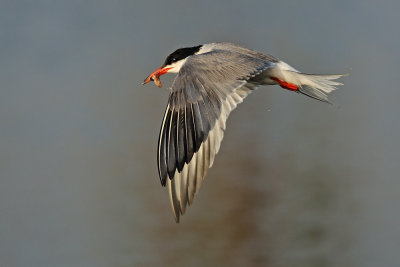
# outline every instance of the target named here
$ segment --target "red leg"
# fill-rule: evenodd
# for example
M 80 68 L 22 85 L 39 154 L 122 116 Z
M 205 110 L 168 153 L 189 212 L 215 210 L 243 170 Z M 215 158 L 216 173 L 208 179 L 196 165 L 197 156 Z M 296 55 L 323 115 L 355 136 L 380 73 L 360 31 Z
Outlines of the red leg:
M 279 85 L 283 88 L 287 89 L 291 91 L 298 91 L 298 86 L 297 86 L 294 84 L 283 81 L 275 77 L 271 77 L 272 80 L 274 80 L 279 83 Z

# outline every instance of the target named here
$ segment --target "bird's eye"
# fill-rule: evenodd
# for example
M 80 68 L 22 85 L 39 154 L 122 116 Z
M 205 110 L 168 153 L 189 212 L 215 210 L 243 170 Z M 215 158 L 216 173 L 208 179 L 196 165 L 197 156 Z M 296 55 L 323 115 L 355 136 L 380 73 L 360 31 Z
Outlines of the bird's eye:
M 176 62 L 177 60 L 177 58 L 172 58 L 172 62 Z

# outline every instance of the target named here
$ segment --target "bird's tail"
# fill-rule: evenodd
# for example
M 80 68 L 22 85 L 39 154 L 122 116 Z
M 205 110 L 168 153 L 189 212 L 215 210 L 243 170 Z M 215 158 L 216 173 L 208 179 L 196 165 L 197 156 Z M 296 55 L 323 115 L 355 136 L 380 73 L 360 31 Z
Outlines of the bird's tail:
M 336 86 L 344 85 L 342 83 L 334 81 L 339 78 L 347 75 L 324 75 L 308 74 L 302 73 L 298 71 L 289 65 L 283 62 L 279 62 L 277 68 L 275 68 L 272 78 L 274 80 L 282 87 L 289 90 L 296 91 L 303 94 L 315 99 L 325 102 L 330 103 L 327 95 L 338 88 Z

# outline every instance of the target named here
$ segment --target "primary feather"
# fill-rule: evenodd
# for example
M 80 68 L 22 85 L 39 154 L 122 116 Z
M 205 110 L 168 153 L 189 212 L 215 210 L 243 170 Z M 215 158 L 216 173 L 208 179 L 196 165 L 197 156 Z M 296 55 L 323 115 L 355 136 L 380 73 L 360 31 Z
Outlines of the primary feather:
M 184 214 L 188 204 L 192 204 L 195 195 L 199 190 L 208 169 L 213 164 L 215 156 L 219 150 L 226 126 L 226 121 L 231 111 L 252 91 L 259 85 L 270 85 L 279 83 L 283 87 L 290 85 L 290 89 L 323 101 L 328 101 L 327 96 L 339 83 L 332 81 L 342 75 L 309 75 L 301 73 L 289 65 L 275 58 L 237 45 L 226 43 L 214 43 L 186 49 L 182 52 L 176 51 L 167 58 L 173 66 L 179 66 L 179 71 L 172 85 L 167 106 L 161 128 L 158 146 L 158 170 L 162 185 L 167 185 L 171 204 L 175 219 L 178 223 L 180 215 Z M 179 55 L 183 57 L 178 63 L 172 55 Z M 193 55 L 187 56 L 188 51 L 193 51 Z

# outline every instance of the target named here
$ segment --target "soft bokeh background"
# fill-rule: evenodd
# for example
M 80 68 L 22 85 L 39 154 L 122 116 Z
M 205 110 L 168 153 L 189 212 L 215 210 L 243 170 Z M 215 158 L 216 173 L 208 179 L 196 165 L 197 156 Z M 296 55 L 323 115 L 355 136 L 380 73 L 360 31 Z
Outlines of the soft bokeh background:
M 0 266 L 331 266 L 400 266 L 400 177 L 399 173 L 400 97 L 398 66 L 400 60 L 399 1 L 265 1 L 233 1 L 218 3 L 214 1 L 0 1 Z M 160 186 L 156 165 L 156 149 L 159 130 L 169 91 L 151 85 L 144 87 L 139 84 L 147 75 L 161 64 L 168 54 L 177 48 L 214 41 L 230 41 L 276 56 L 305 72 L 318 73 L 351 73 L 341 80 L 346 84 L 333 95 L 336 106 L 327 105 L 276 87 L 264 87 L 248 97 L 231 115 L 222 148 L 199 194 L 178 226 L 173 220 L 166 189 Z M 168 88 L 174 78 L 163 76 L 164 87 Z

